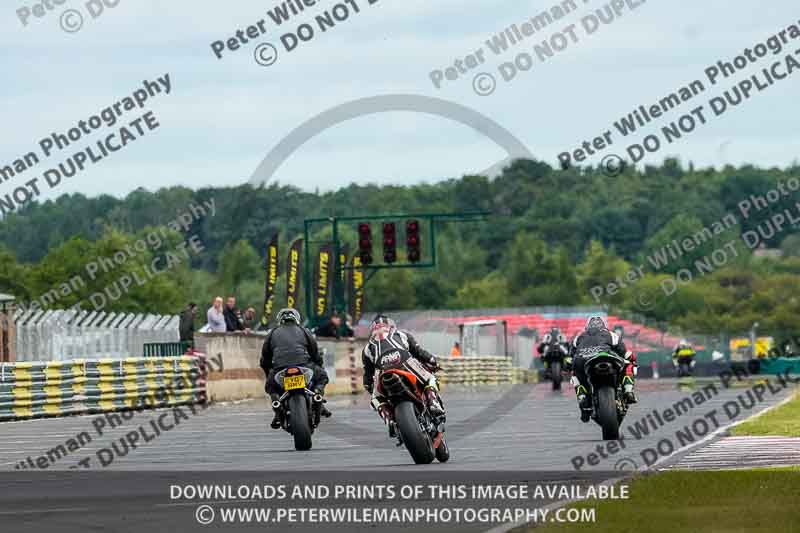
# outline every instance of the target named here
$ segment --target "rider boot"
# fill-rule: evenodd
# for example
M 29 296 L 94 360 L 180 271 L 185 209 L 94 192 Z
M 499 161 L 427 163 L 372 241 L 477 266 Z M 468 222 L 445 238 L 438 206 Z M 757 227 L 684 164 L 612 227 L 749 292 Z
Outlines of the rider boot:
M 585 423 L 590 421 L 592 409 L 591 406 L 591 401 L 588 395 L 588 392 L 584 386 L 580 384 L 578 384 L 575 389 L 578 402 L 581 414 L 581 421 Z
M 634 381 L 632 375 L 626 375 L 623 379 L 623 388 L 625 399 L 628 404 L 634 404 L 638 402 L 638 399 L 635 392 L 634 387 Z
M 622 382 L 625 399 L 628 404 L 634 404 L 638 402 L 638 399 L 634 390 L 635 382 L 634 384 L 635 368 L 637 363 L 637 359 L 635 354 L 629 351 L 626 355 L 629 361 L 624 370 L 625 374 Z
M 270 397 L 273 403 L 274 418 L 270 424 L 271 429 L 280 429 L 282 426 L 282 420 L 283 416 L 281 407 L 275 408 L 274 406 L 275 402 L 279 401 L 280 397 L 278 394 L 270 394 Z
M 438 394 L 434 388 L 428 385 L 425 390 L 425 394 L 428 406 L 428 409 L 435 418 L 439 418 L 444 416 L 445 412 L 443 408 Z
M 332 414 L 324 404 L 328 401 L 324 397 L 324 387 L 316 387 L 314 392 L 323 398 L 323 399 L 320 405 L 320 415 L 323 417 L 328 418 L 332 416 Z
M 394 416 L 393 410 L 390 405 L 384 402 L 379 405 L 377 409 L 378 414 L 382 418 L 389 428 L 389 432 L 390 438 L 397 438 L 396 424 Z

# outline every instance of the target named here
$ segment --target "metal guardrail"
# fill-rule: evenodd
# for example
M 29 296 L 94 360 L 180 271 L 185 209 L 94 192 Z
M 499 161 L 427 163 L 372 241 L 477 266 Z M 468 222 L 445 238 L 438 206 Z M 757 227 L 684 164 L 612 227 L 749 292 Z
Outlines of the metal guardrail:
M 178 326 L 180 317 L 173 315 L 136 314 L 71 310 L 29 310 L 15 316 L 15 343 L 16 361 L 68 361 L 80 358 L 99 359 L 103 358 L 121 359 L 143 353 L 144 344 L 177 342 L 179 338 Z
M 158 407 L 205 402 L 207 370 L 205 356 L 182 356 L 163 358 L 141 358 L 86 360 L 78 360 L 59 362 L 0 363 L 0 421 Z

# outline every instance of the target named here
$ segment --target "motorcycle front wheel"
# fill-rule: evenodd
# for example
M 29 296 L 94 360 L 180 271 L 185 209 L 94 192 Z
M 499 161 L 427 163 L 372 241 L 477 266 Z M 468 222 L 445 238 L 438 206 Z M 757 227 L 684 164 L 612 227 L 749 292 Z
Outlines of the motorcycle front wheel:
M 435 454 L 433 447 L 433 443 L 429 435 L 422 431 L 417 416 L 415 405 L 409 401 L 405 401 L 395 405 L 395 419 L 403 442 L 409 453 L 416 464 L 429 464 L 433 461 Z

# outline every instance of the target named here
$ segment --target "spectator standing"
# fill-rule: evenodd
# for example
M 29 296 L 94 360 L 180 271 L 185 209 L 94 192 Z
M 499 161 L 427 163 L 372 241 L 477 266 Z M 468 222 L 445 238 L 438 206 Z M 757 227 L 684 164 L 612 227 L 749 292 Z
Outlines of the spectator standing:
M 211 332 L 226 332 L 226 322 L 223 310 L 223 299 L 220 297 L 216 297 L 211 308 L 210 307 L 207 313 L 208 327 Z
M 342 335 L 346 338 L 351 339 L 355 337 L 355 332 L 354 328 L 352 324 L 352 316 L 346 313 L 344 324 L 342 328 Z
M 456 341 L 453 346 L 450 353 L 451 357 L 461 357 L 462 353 L 460 347 L 460 343 Z
M 227 299 L 225 308 L 223 312 L 227 332 L 244 331 L 244 326 L 241 311 L 236 308 L 236 299 L 230 295 Z
M 334 312 L 316 331 L 317 336 L 329 338 L 340 338 L 342 321 L 338 313 Z
M 180 341 L 189 343 L 190 347 L 194 348 L 195 321 L 197 310 L 197 306 L 194 302 L 190 302 L 186 308 L 181 312 L 180 317 L 179 329 Z
M 252 331 L 257 329 L 258 323 L 256 319 L 256 310 L 252 307 L 248 307 L 245 312 L 243 319 L 243 325 L 246 332 Z

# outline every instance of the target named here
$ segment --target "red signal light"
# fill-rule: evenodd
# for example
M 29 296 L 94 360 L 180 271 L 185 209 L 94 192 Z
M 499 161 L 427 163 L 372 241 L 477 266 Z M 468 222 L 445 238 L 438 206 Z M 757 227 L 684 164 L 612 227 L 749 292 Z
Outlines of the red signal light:
M 372 251 L 372 241 L 371 226 L 367 223 L 360 223 L 358 227 L 359 239 L 359 255 L 363 265 L 368 265 L 373 262 Z
M 396 250 L 396 226 L 394 222 L 383 223 L 383 241 L 384 261 L 390 264 L 396 262 L 397 257 Z
M 419 234 L 420 228 L 420 223 L 416 220 L 410 220 L 406 222 L 406 237 L 407 257 L 409 262 L 414 263 L 419 262 L 421 258 L 420 243 L 420 238 Z

